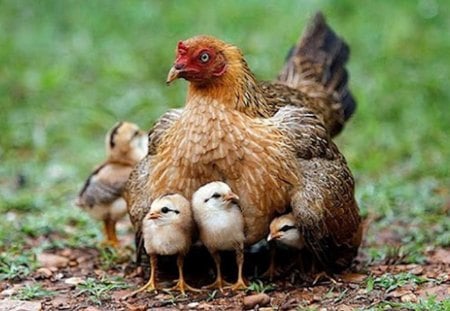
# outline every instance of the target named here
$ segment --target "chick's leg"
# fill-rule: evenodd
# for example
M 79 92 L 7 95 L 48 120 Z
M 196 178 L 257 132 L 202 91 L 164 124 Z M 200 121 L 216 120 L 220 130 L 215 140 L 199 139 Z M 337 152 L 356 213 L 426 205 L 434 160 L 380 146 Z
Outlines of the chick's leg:
M 104 231 L 105 237 L 106 239 L 104 243 L 111 246 L 115 247 L 119 246 L 119 241 L 116 234 L 116 230 L 115 225 L 116 225 L 116 221 L 108 218 L 104 220 Z
M 247 285 L 244 280 L 242 275 L 244 259 L 243 245 L 241 245 L 236 251 L 236 261 L 238 269 L 238 277 L 236 283 L 231 286 L 232 291 L 233 290 L 243 290 L 247 288 Z
M 275 261 L 276 251 L 276 247 L 273 245 L 271 245 L 270 248 L 270 261 L 269 266 L 266 272 L 265 272 L 260 276 L 264 277 L 268 277 L 271 282 L 275 276 L 277 275 L 277 271 Z
M 177 260 L 178 271 L 179 275 L 179 279 L 177 283 L 174 287 L 173 287 L 168 290 L 180 290 L 181 294 L 185 294 L 185 290 L 199 292 L 202 290 L 192 287 L 185 282 L 184 277 L 183 267 L 184 263 L 184 255 L 178 255 Z
M 224 280 L 223 280 L 221 272 L 221 261 L 220 254 L 216 251 L 212 252 L 211 253 L 211 254 L 214 260 L 216 267 L 216 281 L 211 284 L 204 287 L 207 288 L 219 288 L 220 291 L 223 292 L 223 287 L 226 286 L 231 285 Z
M 151 256 L 150 254 L 150 267 L 151 271 L 150 272 L 150 277 L 148 281 L 145 285 L 133 292 L 129 294 L 122 298 L 124 300 L 134 296 L 140 292 L 147 290 L 148 291 L 155 291 L 156 293 L 156 283 L 155 281 L 156 277 L 157 259 L 157 255 L 152 254 Z

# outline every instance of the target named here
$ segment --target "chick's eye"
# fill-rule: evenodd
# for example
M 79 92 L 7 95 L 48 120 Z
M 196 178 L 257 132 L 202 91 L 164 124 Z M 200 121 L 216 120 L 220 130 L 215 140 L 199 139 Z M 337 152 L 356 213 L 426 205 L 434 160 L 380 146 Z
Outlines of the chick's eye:
M 296 227 L 289 225 L 285 225 L 279 230 L 285 232 L 289 230 L 293 229 Z
M 168 213 L 170 210 L 168 207 L 164 206 L 161 210 L 162 213 Z
M 202 63 L 207 63 L 209 61 L 210 57 L 210 55 L 206 52 L 202 53 L 201 53 L 199 58 Z
M 215 198 L 216 199 L 221 197 L 222 196 L 218 193 L 214 193 L 212 196 L 212 198 Z

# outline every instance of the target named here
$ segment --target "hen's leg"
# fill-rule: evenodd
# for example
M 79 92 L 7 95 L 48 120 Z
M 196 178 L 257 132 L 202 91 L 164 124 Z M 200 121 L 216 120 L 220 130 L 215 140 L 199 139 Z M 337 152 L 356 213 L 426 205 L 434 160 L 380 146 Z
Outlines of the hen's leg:
M 190 286 L 185 282 L 184 277 L 183 267 L 184 263 L 184 256 L 180 254 L 177 258 L 177 262 L 179 277 L 179 279 L 176 285 L 169 289 L 170 290 L 180 290 L 180 291 L 184 296 L 186 290 L 198 292 L 202 291 L 201 290 Z

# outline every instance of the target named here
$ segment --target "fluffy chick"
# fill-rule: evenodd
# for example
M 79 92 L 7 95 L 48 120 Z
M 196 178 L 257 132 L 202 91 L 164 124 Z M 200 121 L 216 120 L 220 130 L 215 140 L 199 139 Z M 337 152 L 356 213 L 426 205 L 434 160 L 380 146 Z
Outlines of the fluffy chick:
M 156 290 L 156 281 L 157 255 L 178 255 L 177 262 L 179 277 L 177 284 L 172 289 L 178 289 L 184 294 L 186 290 L 199 291 L 185 283 L 183 271 L 184 258 L 190 249 L 194 227 L 190 203 L 185 197 L 179 194 L 168 194 L 153 201 L 149 211 L 143 220 L 142 226 L 142 230 L 144 241 L 144 246 L 146 251 L 150 257 L 150 265 L 151 269 L 149 281 L 142 287 L 128 296 L 131 296 L 145 290 L 152 291 Z
M 105 237 L 105 242 L 110 245 L 117 246 L 119 242 L 117 238 L 115 226 L 117 221 L 127 213 L 126 203 L 122 196 L 126 182 L 135 164 L 143 158 L 147 152 L 147 136 L 145 132 L 141 131 L 137 125 L 127 122 L 119 122 L 107 133 L 105 141 L 107 157 L 106 161 L 95 169 L 90 175 L 86 181 L 77 198 L 76 204 L 91 215 L 94 218 L 103 221 Z
M 270 225 L 270 232 L 267 238 L 267 241 L 275 240 L 290 247 L 294 248 L 299 250 L 303 248 L 305 244 L 304 240 L 296 224 L 297 223 L 294 216 L 290 213 L 273 219 Z
M 273 219 L 270 225 L 270 232 L 267 238 L 267 242 L 275 241 L 297 250 L 301 250 L 305 246 L 305 242 L 303 237 L 300 233 L 297 223 L 293 214 L 289 213 L 278 217 Z M 271 280 L 274 275 L 276 270 L 275 265 L 275 247 L 271 245 L 271 256 L 270 265 L 268 270 L 265 274 L 269 276 Z
M 244 221 L 238 202 L 239 198 L 231 189 L 228 185 L 222 182 L 211 182 L 201 187 L 193 194 L 192 205 L 194 215 L 194 219 L 198 227 L 201 240 L 212 256 L 216 266 L 216 281 L 207 287 L 216 287 L 223 291 L 223 286 L 228 284 L 223 280 L 221 272 L 221 260 L 219 251 L 224 250 L 235 250 L 238 269 L 238 277 L 236 283 L 230 287 L 235 290 L 248 288 L 243 278 L 242 271 L 244 260 L 244 255 L 243 251 L 245 235 L 244 234 Z

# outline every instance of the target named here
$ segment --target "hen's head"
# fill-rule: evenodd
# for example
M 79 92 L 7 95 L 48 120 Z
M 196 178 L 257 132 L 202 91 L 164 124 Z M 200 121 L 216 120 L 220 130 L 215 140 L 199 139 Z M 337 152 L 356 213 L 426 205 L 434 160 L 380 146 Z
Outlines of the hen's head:
M 197 36 L 183 41 L 179 41 L 176 50 L 176 58 L 174 64 L 169 73 L 167 80 L 168 84 L 178 78 L 183 78 L 191 82 L 199 84 L 204 84 L 224 76 L 235 58 L 240 59 L 242 56 L 239 50 L 235 47 L 211 36 Z
M 276 218 L 271 222 L 270 227 L 270 232 L 267 238 L 269 242 L 273 240 L 278 241 L 283 244 L 296 248 L 300 249 L 304 246 L 304 241 L 296 224 L 296 220 L 293 215 L 290 213 Z

